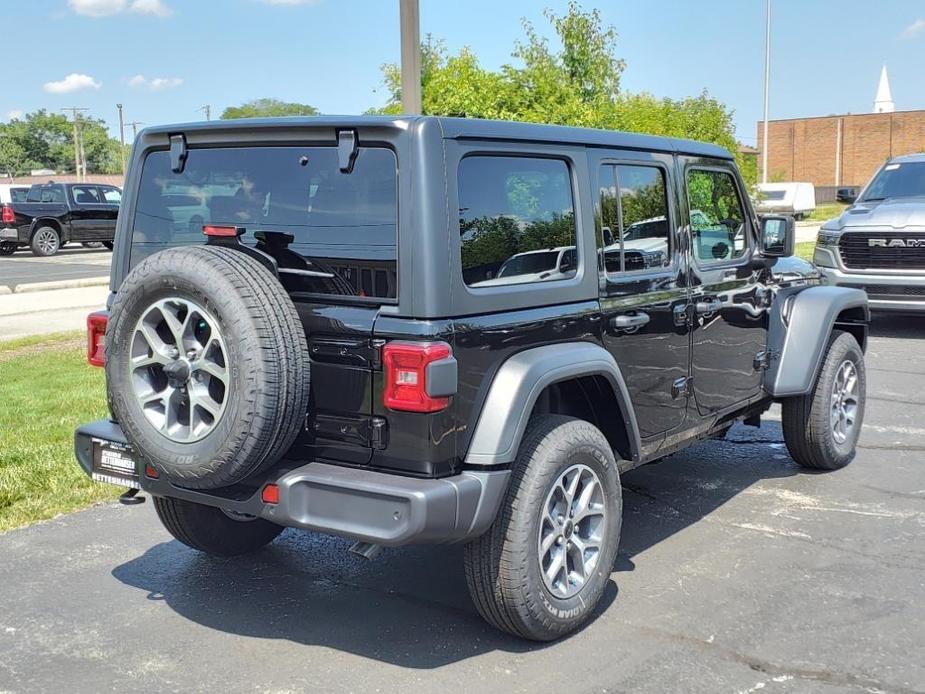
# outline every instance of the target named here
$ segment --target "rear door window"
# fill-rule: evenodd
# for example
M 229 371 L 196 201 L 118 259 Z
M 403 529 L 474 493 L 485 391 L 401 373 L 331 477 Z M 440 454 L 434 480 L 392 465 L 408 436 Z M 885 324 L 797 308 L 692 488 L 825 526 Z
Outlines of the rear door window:
M 560 159 L 507 156 L 467 156 L 460 162 L 458 174 L 462 273 L 467 286 L 478 287 L 561 280 L 576 276 L 576 228 L 570 171 L 566 162 Z
M 205 224 L 244 227 L 243 243 L 255 244 L 276 258 L 291 291 L 346 294 L 354 296 L 391 299 L 396 297 L 397 241 L 397 171 L 395 154 L 387 148 L 364 147 L 359 150 L 353 170 L 348 174 L 340 171 L 337 152 L 334 147 L 251 147 L 190 150 L 183 173 L 173 173 L 167 151 L 154 151 L 145 158 L 133 223 L 132 264 L 165 247 L 204 243 L 203 228 Z
M 71 189 L 71 194 L 74 201 L 77 205 L 88 204 L 100 204 L 101 200 L 99 196 L 98 189 L 94 186 L 73 186 Z

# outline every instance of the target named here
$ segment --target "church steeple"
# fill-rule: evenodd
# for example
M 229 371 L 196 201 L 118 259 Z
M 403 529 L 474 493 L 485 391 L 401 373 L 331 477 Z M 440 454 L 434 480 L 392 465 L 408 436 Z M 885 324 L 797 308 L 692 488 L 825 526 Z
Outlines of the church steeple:
M 879 83 L 874 104 L 874 113 L 891 113 L 895 111 L 895 104 L 892 97 L 886 64 L 882 69 Z

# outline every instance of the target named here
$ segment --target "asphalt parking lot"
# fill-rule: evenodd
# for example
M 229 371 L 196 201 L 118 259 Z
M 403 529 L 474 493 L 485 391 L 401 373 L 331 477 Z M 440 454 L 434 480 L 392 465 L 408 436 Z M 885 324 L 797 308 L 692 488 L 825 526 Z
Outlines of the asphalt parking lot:
M 480 621 L 467 595 L 459 546 L 388 550 L 371 564 L 346 554 L 347 541 L 290 531 L 253 558 L 213 560 L 170 540 L 147 503 L 140 507 L 102 506 L 0 536 L 0 692 L 208 691 L 261 692 L 333 691 L 496 692 L 925 692 L 925 360 L 922 356 L 925 318 L 896 317 L 875 321 L 868 357 L 868 413 L 857 459 L 844 470 L 825 474 L 802 473 L 788 457 L 777 421 L 769 418 L 761 430 L 737 428 L 726 441 L 710 442 L 624 475 L 625 520 L 620 553 L 598 617 L 579 634 L 555 644 L 533 645 L 496 633 Z
M 69 245 L 54 256 L 47 258 L 34 257 L 28 249 L 20 250 L 11 256 L 0 257 L 0 286 L 7 286 L 12 290 L 16 285 L 59 280 L 69 280 L 108 276 L 112 253 L 105 248 L 97 249 L 85 249 L 78 244 L 73 248 Z

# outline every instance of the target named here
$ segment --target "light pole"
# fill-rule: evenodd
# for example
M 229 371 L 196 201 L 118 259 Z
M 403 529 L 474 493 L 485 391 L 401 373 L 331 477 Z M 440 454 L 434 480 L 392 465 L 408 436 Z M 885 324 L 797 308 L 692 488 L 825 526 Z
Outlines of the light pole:
M 770 58 L 770 38 L 771 16 L 771 0 L 766 0 L 766 21 L 765 54 L 764 98 L 763 140 L 762 147 L 762 183 L 768 183 L 768 130 L 769 96 Z
M 117 104 L 119 122 L 119 126 L 121 150 L 122 173 L 124 178 L 126 171 L 126 163 L 125 144 L 124 131 L 123 108 L 122 103 Z
M 406 114 L 420 114 L 422 110 L 419 2 L 419 0 L 399 0 L 400 4 L 401 62 L 401 87 L 402 111 Z

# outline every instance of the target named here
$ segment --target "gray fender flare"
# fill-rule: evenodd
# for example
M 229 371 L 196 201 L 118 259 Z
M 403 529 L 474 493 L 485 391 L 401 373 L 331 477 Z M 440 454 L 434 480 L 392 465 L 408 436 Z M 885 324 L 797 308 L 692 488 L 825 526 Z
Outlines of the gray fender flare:
M 814 286 L 792 293 L 780 292 L 770 317 L 768 343 L 772 358 L 764 379 L 765 390 L 774 397 L 801 395 L 810 392 L 816 379 L 836 319 L 843 310 L 862 307 L 865 320 L 870 319 L 866 292 L 858 289 L 833 286 Z
M 624 418 L 633 458 L 638 459 L 640 452 L 640 439 L 639 430 L 624 379 L 612 355 L 601 346 L 587 342 L 572 342 L 533 348 L 516 354 L 504 362 L 494 377 L 485 400 L 465 458 L 466 465 L 483 466 L 506 464 L 514 461 L 531 413 L 539 395 L 548 385 L 575 377 L 601 375 L 610 382 Z

